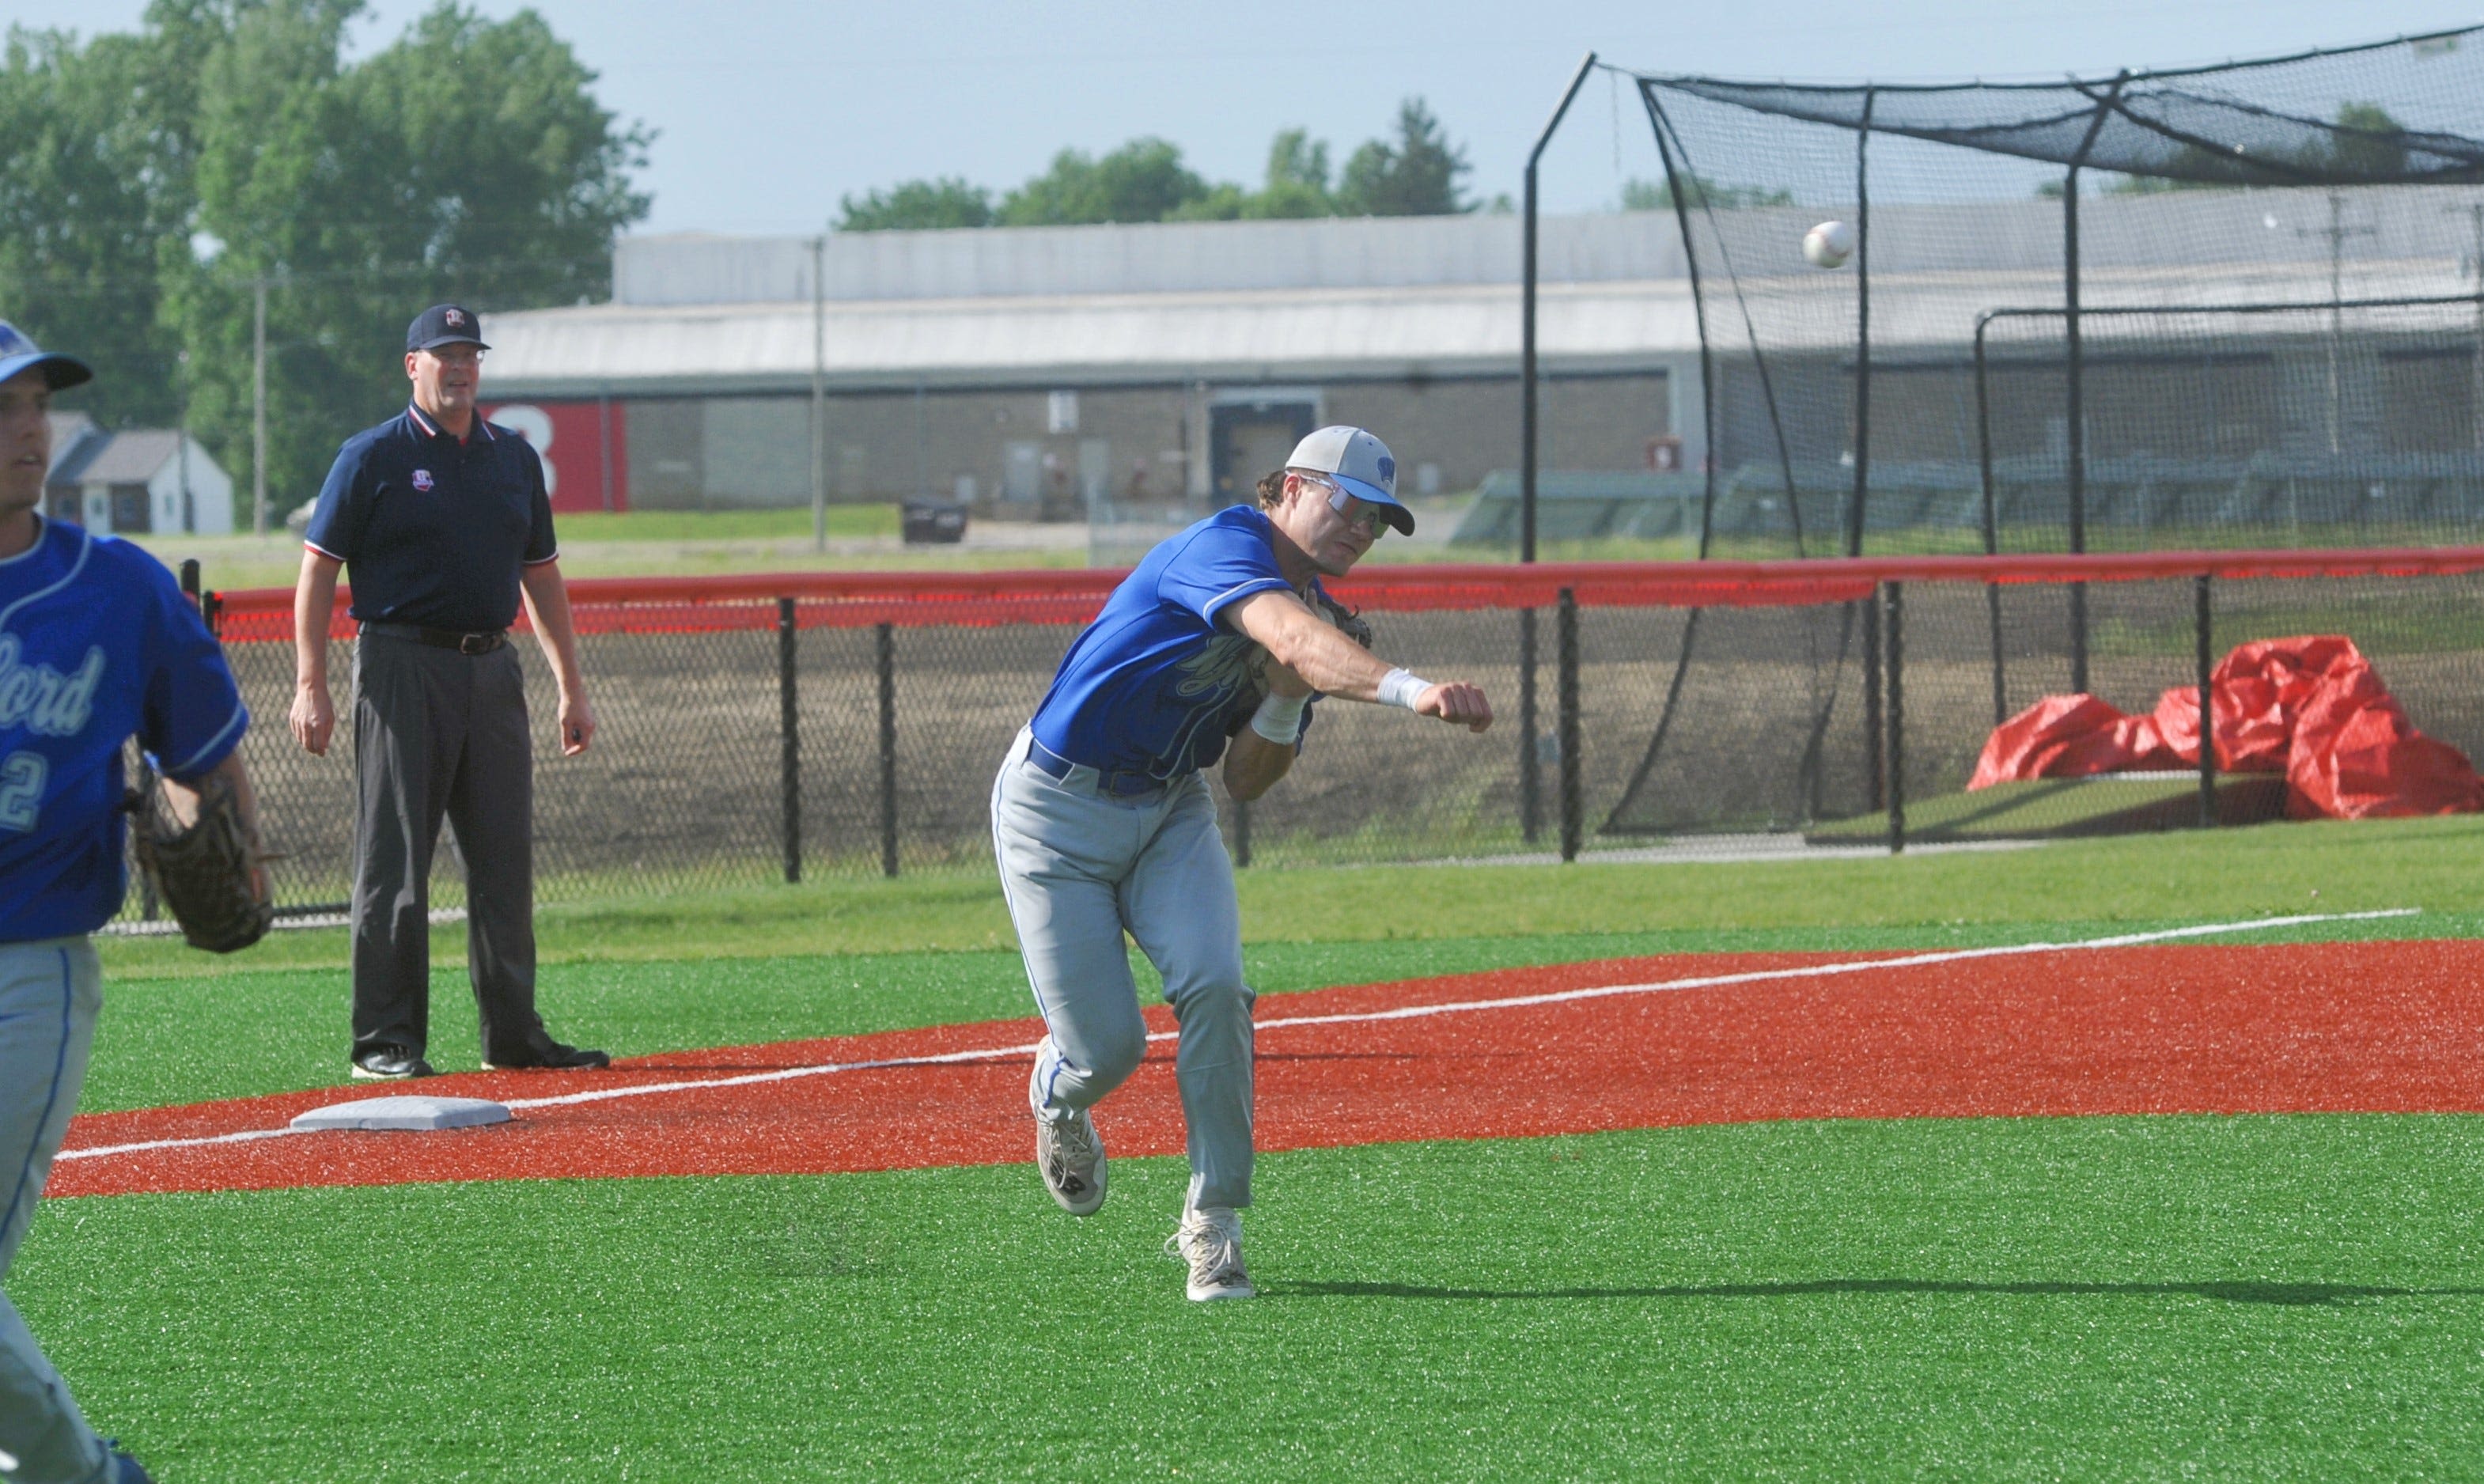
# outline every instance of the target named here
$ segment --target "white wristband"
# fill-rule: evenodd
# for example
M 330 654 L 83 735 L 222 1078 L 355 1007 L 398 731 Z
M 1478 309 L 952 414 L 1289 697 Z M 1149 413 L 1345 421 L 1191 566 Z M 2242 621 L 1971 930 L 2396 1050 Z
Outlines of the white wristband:
M 1432 685 L 1402 666 L 1390 670 L 1379 684 L 1376 699 L 1379 704 L 1394 706 L 1413 711 L 1419 698 Z
M 1310 696 L 1285 697 L 1271 693 L 1261 700 L 1251 720 L 1252 730 L 1269 742 L 1291 747 L 1299 741 L 1302 716 Z

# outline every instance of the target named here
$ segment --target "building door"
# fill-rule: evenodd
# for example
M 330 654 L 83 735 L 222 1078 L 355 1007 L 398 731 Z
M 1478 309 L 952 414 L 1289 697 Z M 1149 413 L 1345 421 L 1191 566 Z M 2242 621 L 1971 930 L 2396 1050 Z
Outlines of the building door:
M 147 485 L 140 483 L 114 483 L 109 486 L 109 528 L 116 533 L 149 533 L 152 529 L 150 493 Z
M 1263 400 L 1221 400 L 1209 408 L 1211 469 L 1215 502 L 1220 505 L 1254 502 L 1256 482 L 1265 473 L 1282 468 L 1293 447 L 1318 424 L 1317 401 L 1304 394 L 1273 395 Z

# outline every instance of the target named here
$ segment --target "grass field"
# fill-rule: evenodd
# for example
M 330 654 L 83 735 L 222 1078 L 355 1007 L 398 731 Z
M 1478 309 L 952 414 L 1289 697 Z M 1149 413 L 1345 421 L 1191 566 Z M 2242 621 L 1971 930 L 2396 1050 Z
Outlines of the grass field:
M 76 1199 L 44 1205 L 8 1287 L 94 1416 L 171 1481 L 334 1479 L 1222 1478 L 2464 1476 L 2482 1455 L 2484 1126 L 2466 1115 L 1804 1121 L 1327 1149 L 1268 1157 L 1249 1230 L 1261 1301 L 1199 1309 L 1153 1250 L 1180 1199 L 1177 1161 L 1116 1160 L 1114 1200 L 1089 1223 L 1063 1218 L 1020 1166 L 825 1176 L 517 1182 Z M 1247 961 L 1262 992 L 1663 952 L 1947 947 L 2064 940 L 2184 922 L 2413 906 L 2419 917 L 2268 930 L 2236 940 L 2484 935 L 2484 820 L 2268 826 L 1958 854 L 1733 865 L 1246 871 Z M 993 886 L 933 877 L 545 911 L 543 1005 L 558 1031 L 634 1053 L 1024 1016 L 1028 1002 Z M 149 941 L 107 941 L 108 1001 L 87 1112 L 337 1084 L 343 1061 L 342 933 L 288 931 L 233 962 Z M 472 1015 L 453 929 L 438 942 L 433 1047 L 445 1068 L 473 1066 Z

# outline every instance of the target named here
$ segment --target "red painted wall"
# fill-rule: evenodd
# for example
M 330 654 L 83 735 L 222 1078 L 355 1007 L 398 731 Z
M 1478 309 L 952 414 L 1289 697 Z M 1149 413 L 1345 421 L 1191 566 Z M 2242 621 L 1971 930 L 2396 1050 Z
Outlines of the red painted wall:
M 516 429 L 533 444 L 544 462 L 554 513 L 605 511 L 608 493 L 606 475 L 608 453 L 610 465 L 609 508 L 617 511 L 629 509 L 624 404 L 617 401 L 540 401 L 482 404 L 483 416 L 498 425 Z

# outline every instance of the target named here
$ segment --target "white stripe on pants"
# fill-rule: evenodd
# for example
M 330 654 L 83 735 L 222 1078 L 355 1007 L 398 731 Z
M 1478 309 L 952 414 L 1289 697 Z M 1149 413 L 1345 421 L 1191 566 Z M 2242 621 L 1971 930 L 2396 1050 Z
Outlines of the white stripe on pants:
M 0 1279 L 4 1277 L 26 1232 L 78 1099 L 101 1001 L 99 961 L 86 937 L 0 944 Z M 14 1484 L 82 1484 L 98 1476 L 106 1465 L 103 1447 L 14 1306 L 0 1295 L 0 1448 L 19 1460 Z
M 1030 1099 L 1039 1116 L 1092 1107 L 1132 1074 L 1144 1055 L 1147 1037 L 1121 935 L 1125 929 L 1161 974 L 1179 1026 L 1175 1069 L 1186 1123 L 1193 1207 L 1249 1205 L 1252 1166 L 1253 993 L 1243 980 L 1235 886 L 1207 785 L 1194 772 L 1159 793 L 1121 799 L 1098 794 L 1093 769 L 1075 767 L 1060 781 L 1025 763 L 1031 736 L 1022 731 L 994 781 L 992 818 L 997 861 L 1035 997 L 1047 1028 L 1031 1082 Z

